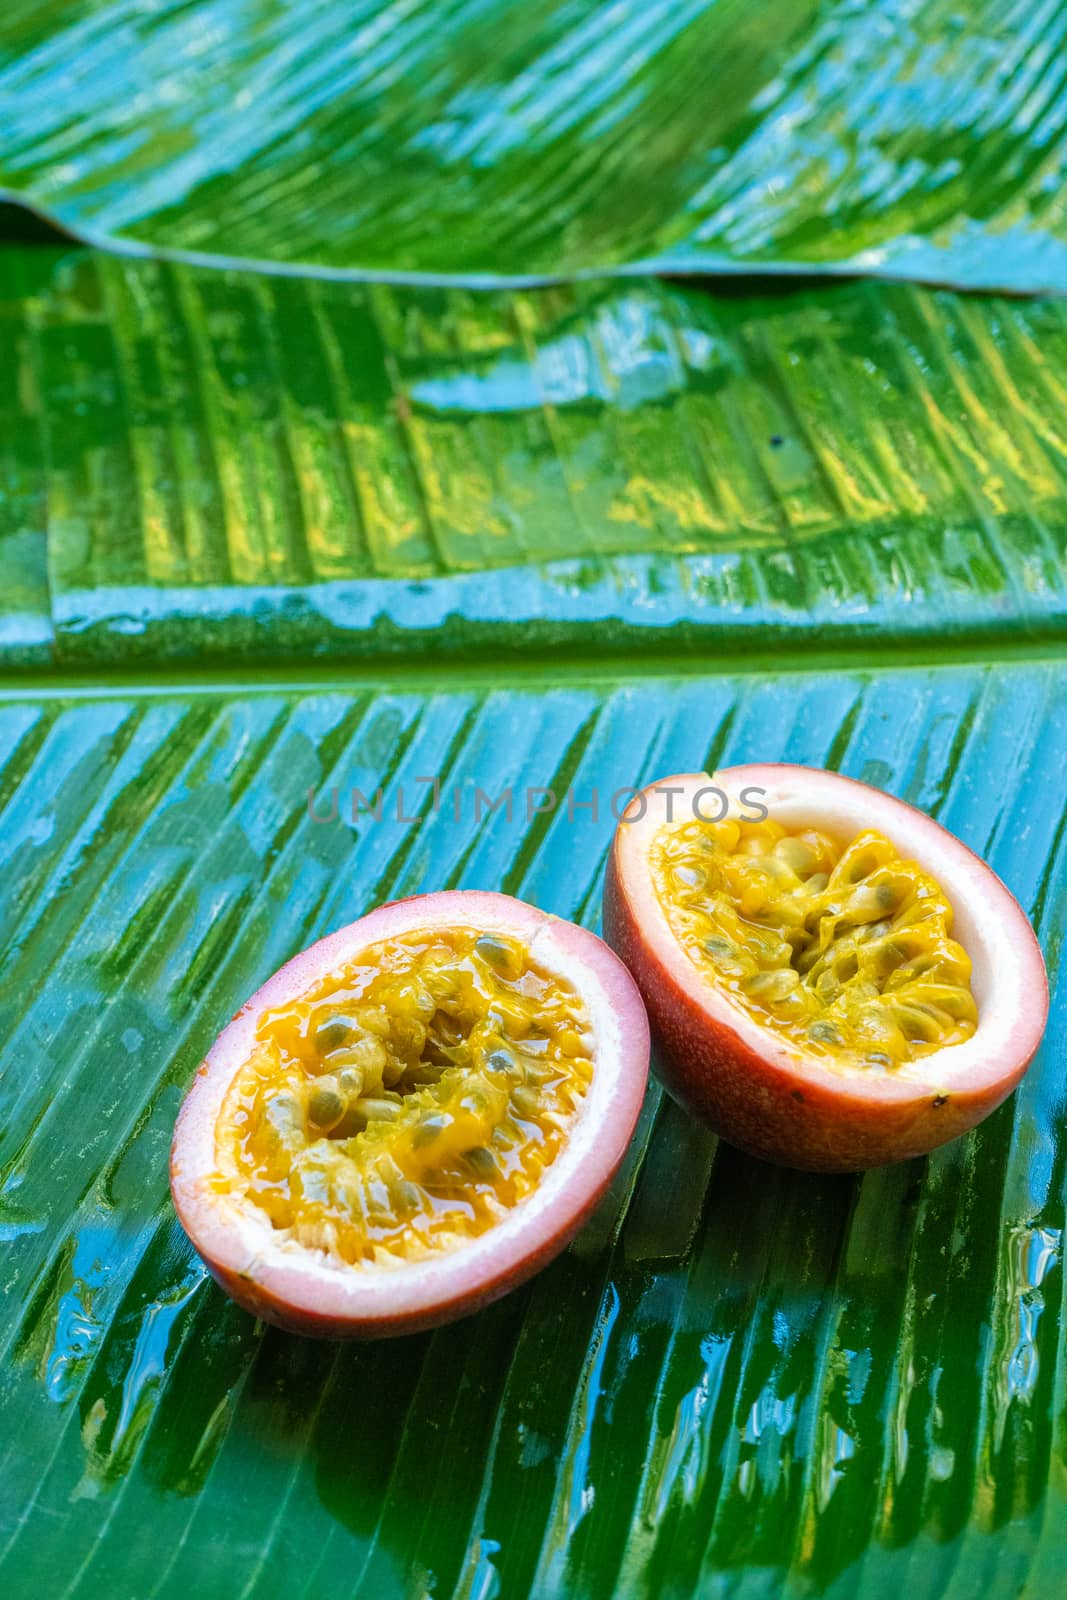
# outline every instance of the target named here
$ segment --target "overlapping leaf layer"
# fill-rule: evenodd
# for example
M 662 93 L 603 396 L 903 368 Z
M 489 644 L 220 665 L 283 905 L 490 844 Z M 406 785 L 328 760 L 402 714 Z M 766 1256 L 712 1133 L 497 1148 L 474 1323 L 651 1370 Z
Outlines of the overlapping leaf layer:
M 8 479 L 0 538 L 21 581 L 6 594 L 0 646 L 65 662 L 374 655 L 563 648 L 573 657 L 610 649 L 767 650 L 791 640 L 886 645 L 913 639 L 1004 642 L 1056 635 L 1067 612 L 1067 429 L 1064 424 L 1067 317 L 1058 301 L 972 300 L 910 288 L 855 284 L 774 297 L 724 296 L 652 281 L 499 294 L 306 282 L 26 249 L 0 254 L 0 329 L 13 379 L 6 394 Z
M 675 271 L 850 270 L 990 288 L 1067 289 L 1067 231 L 1061 200 L 1067 164 L 1067 10 L 1054 0 L 775 0 L 550 0 L 537 6 L 497 0 L 175 0 L 80 0 L 65 6 L 10 0 L 0 24 L 0 185 L 89 240 L 347 273 L 404 272 L 485 282 L 653 267 Z

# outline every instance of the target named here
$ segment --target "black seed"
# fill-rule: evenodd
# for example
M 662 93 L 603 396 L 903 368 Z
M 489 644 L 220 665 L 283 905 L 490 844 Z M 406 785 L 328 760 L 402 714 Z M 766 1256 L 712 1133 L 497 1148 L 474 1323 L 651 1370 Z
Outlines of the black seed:
M 792 1090 L 792 1098 L 797 1101 L 802 1102 L 804 1101 L 804 1094 L 798 1089 Z
M 497 1162 L 491 1151 L 483 1146 L 473 1148 L 466 1152 L 466 1160 L 470 1166 L 479 1177 L 490 1179 L 497 1175 Z
M 346 1102 L 336 1087 L 319 1083 L 312 1093 L 309 1102 L 309 1113 L 311 1121 L 321 1128 L 330 1128 L 338 1122 L 344 1113 Z
M 816 1021 L 809 1030 L 809 1036 L 812 1040 L 835 1045 L 839 1045 L 843 1042 L 839 1031 L 830 1023 L 823 1021 Z
M 421 1192 L 417 1185 L 407 1179 L 400 1179 L 393 1182 L 390 1186 L 394 1205 L 397 1211 L 401 1213 L 413 1211 L 419 1208 L 421 1201 Z
M 490 935 L 484 935 L 477 940 L 474 948 L 476 953 L 489 965 L 502 976 L 506 978 L 516 978 L 520 976 L 524 965 L 517 951 L 502 940 Z
M 946 1104 L 949 1098 L 948 1094 L 942 1093 L 934 1097 L 932 1103 L 933 1107 L 938 1108 Z
M 414 1133 L 412 1141 L 414 1147 L 423 1146 L 431 1142 L 448 1127 L 450 1119 L 446 1115 L 439 1114 L 428 1116 L 422 1119 Z
M 362 1032 L 358 1024 L 351 1018 L 339 1014 L 328 1017 L 316 1027 L 314 1037 L 316 1048 L 322 1055 L 352 1043 Z

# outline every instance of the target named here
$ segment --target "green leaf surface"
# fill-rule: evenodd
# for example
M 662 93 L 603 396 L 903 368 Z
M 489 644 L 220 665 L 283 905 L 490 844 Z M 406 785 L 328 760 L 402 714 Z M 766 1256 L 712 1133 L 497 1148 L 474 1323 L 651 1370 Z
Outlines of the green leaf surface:
M 575 672 L 525 679 L 501 666 L 375 683 L 5 691 L 0 698 L 0 1006 L 4 1263 L 0 1578 L 11 1595 L 277 1600 L 329 1596 L 524 1597 L 880 1597 L 901 1588 L 914 1600 L 1057 1594 L 1067 1525 L 1064 1475 L 1062 997 L 1057 987 L 1065 913 L 1062 775 L 1067 756 L 1067 684 L 1057 661 L 966 667 L 735 675 Z M 166 1200 L 166 1153 L 178 1100 L 210 1038 L 252 988 L 297 948 L 384 898 L 449 885 L 501 887 L 595 926 L 612 791 L 664 772 L 754 758 L 827 764 L 881 785 L 931 811 L 992 862 L 1033 916 L 1049 958 L 1055 997 L 1049 1041 L 1016 1096 L 971 1136 L 925 1159 L 851 1180 L 778 1172 L 718 1145 L 653 1089 L 629 1163 L 600 1212 L 556 1265 L 484 1314 L 438 1333 L 357 1348 L 319 1345 L 258 1327 L 206 1280 Z M 472 790 L 535 784 L 602 797 L 600 814 L 474 818 Z M 384 785 L 383 820 L 313 822 L 306 795 Z M 428 772 L 460 795 L 460 813 L 426 811 Z
M 90 241 L 353 273 L 416 273 L 487 281 L 652 267 L 674 271 L 841 270 L 1010 289 L 1067 288 L 1067 230 L 1061 198 L 1067 160 L 1067 9 L 1053 0 L 783 0 L 555 0 L 532 6 L 501 0 L 221 0 L 49 0 L 9 0 L 0 23 L 0 185 Z
M 878 649 L 925 638 L 978 649 L 1057 634 L 1067 613 L 1067 438 L 1063 423 L 1067 315 L 1059 301 L 978 300 L 902 286 L 855 283 L 774 296 L 710 294 L 676 284 L 615 282 L 493 293 L 304 281 L 26 249 L 0 253 L 0 331 L 11 357 L 11 426 L 2 438 L 14 491 L 0 500 L 0 549 L 47 560 L 47 585 L 1 602 L 48 635 L 60 664 L 456 654 L 516 648 L 574 656 L 611 650 L 729 651 L 847 643 Z
M 53 654 L 53 631 L 47 573 L 47 478 L 39 402 L 27 362 L 26 308 L 41 289 L 41 265 L 50 258 L 47 252 L 0 251 L 0 514 L 0 663 L 11 667 L 46 663 Z

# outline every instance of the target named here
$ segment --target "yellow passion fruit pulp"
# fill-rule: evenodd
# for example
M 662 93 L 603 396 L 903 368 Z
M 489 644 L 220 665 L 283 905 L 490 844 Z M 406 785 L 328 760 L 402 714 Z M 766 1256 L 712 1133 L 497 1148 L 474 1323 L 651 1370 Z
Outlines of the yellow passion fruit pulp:
M 458 927 L 415 932 L 370 945 L 353 961 L 322 978 L 296 1000 L 260 1018 L 252 1051 L 228 1090 L 216 1128 L 217 1186 L 258 1206 L 284 1236 L 352 1264 L 400 1265 L 445 1251 L 487 1230 L 532 1191 L 564 1145 L 592 1078 L 594 1041 L 580 999 L 565 979 L 540 968 L 519 939 Z
M 755 1019 L 832 1066 L 890 1070 L 973 1036 L 979 1018 L 970 985 L 971 962 L 964 948 L 951 937 L 952 906 L 933 878 L 913 861 L 902 859 L 888 839 L 875 830 L 863 831 L 844 844 L 813 827 L 791 832 L 775 820 L 740 821 L 729 818 L 715 822 L 696 820 L 661 828 L 652 842 L 650 866 L 654 888 L 673 933 L 689 957 Z

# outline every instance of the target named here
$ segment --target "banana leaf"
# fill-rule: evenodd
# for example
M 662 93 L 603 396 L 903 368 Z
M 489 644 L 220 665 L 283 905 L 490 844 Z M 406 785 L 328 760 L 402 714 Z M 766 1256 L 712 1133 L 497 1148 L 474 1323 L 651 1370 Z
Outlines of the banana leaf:
M 620 271 L 849 271 L 1020 290 L 1067 288 L 1067 229 L 1060 200 L 1067 156 L 1067 9 L 1057 0 L 933 0 L 582 0 L 518 6 L 513 0 L 286 0 L 48 0 L 9 0 L 0 19 L 0 181 L 9 196 L 92 243 L 356 274 L 413 274 L 480 282 Z
M 41 287 L 40 270 L 42 256 L 31 250 L 0 251 L 0 433 L 0 664 L 8 667 L 46 664 L 53 656 L 53 632 L 47 572 L 47 498 L 44 447 L 40 411 L 25 362 L 26 307 Z
M 487 654 L 510 648 L 575 657 L 650 648 L 678 654 L 850 646 L 885 652 L 924 640 L 971 653 L 1059 636 L 1067 610 L 1067 439 L 1063 424 L 1067 321 L 1061 302 L 966 298 L 904 286 L 859 283 L 802 289 L 784 296 L 706 292 L 686 284 L 603 282 L 487 294 L 455 289 L 313 282 L 40 249 L 0 250 L 0 330 L 9 358 L 0 553 L 28 575 L 1 595 L 13 640 L 30 630 L 57 663 L 342 659 Z
M 1062 993 L 1056 986 L 1066 909 L 1062 777 L 1067 757 L 1067 685 L 1059 663 L 1005 659 L 988 665 L 742 672 L 454 666 L 399 682 L 350 673 L 346 684 L 247 682 L 6 688 L 0 696 L 0 917 L 4 1278 L 0 1575 L 11 1595 L 155 1597 L 492 1597 L 873 1597 L 904 1587 L 914 1600 L 1058 1593 L 1067 1521 L 1064 1475 Z M 263 1328 L 222 1298 L 190 1251 L 166 1199 L 166 1153 L 179 1096 L 213 1034 L 263 976 L 300 946 L 382 898 L 450 885 L 502 887 L 595 927 L 610 811 L 475 817 L 464 795 L 538 782 L 583 799 L 669 771 L 756 757 L 826 764 L 878 783 L 933 812 L 990 860 L 1031 912 L 1050 956 L 1055 1000 L 1049 1043 L 1015 1097 L 969 1137 L 924 1159 L 852 1179 L 779 1172 L 718 1144 L 653 1088 L 627 1168 L 572 1249 L 533 1282 L 475 1318 L 432 1334 L 354 1348 L 317 1344 Z M 307 793 L 384 785 L 383 819 L 313 821 Z M 460 810 L 405 823 L 427 772 L 461 795 Z

